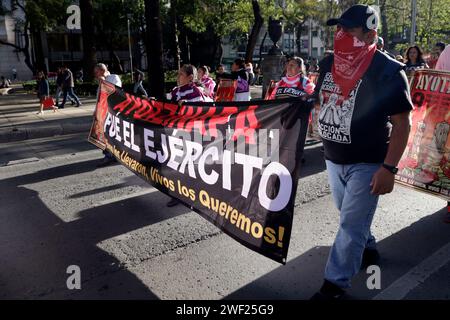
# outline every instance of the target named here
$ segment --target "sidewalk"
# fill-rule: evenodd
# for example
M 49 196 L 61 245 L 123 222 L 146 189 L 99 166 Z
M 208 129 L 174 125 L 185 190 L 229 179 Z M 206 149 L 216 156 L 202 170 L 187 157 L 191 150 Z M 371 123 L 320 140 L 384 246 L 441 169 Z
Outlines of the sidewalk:
M 60 109 L 55 112 L 51 110 L 45 110 L 43 115 L 37 115 L 39 105 L 36 95 L 27 93 L 22 89 L 21 85 L 13 85 L 12 93 L 6 95 L 0 96 L 0 143 L 19 141 L 30 139 L 49 137 L 53 136 L 85 132 L 87 138 L 92 122 L 92 117 L 96 102 L 94 97 L 80 97 L 83 106 L 77 108 L 72 106 L 70 102 L 66 103 L 65 108 Z M 261 98 L 261 86 L 251 86 L 251 98 Z
M 26 93 L 20 85 L 14 85 L 11 93 L 0 97 L 0 143 L 10 142 L 68 134 L 86 132 L 87 137 L 92 121 L 92 116 L 95 106 L 95 97 L 81 98 L 82 106 L 78 108 L 72 106 L 70 102 L 66 104 L 64 109 L 60 109 L 55 112 L 51 110 L 45 110 L 43 115 L 38 115 L 39 104 L 36 95 Z

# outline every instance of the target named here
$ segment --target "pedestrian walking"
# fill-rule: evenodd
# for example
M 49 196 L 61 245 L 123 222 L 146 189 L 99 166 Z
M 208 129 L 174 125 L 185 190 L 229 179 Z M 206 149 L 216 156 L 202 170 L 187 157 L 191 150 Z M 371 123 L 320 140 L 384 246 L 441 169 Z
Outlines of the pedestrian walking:
M 136 68 L 135 69 L 135 73 L 134 78 L 135 76 L 135 82 L 133 92 L 136 96 L 139 93 L 143 95 L 143 96 L 147 98 L 148 96 L 147 92 L 146 91 L 143 86 L 143 81 L 145 77 L 145 73 L 140 70 Z
M 406 52 L 406 71 L 409 72 L 416 71 L 414 70 L 420 69 L 429 68 L 427 64 L 423 58 L 423 54 L 420 48 L 416 45 L 409 47 Z
M 64 76 L 63 72 L 62 67 L 57 68 L 56 86 L 55 101 L 55 105 L 58 106 L 60 97 L 63 93 L 63 88 Z M 75 100 L 69 95 L 67 97 L 70 101 L 73 106 L 75 104 Z
M 111 74 L 108 69 L 106 65 L 102 63 L 98 63 L 95 67 L 94 69 L 94 73 L 97 80 L 101 80 L 106 81 L 115 85 L 119 87 L 122 87 L 122 82 L 119 76 L 115 74 Z M 105 167 L 106 166 L 111 165 L 117 162 L 116 158 L 108 151 L 107 150 L 103 150 L 104 157 L 101 162 L 97 163 L 97 168 Z
M 183 102 L 196 102 L 213 101 L 203 93 L 201 89 L 199 89 L 195 83 L 195 80 L 198 78 L 197 73 L 195 66 L 189 64 L 185 64 L 179 69 L 177 77 L 177 85 L 168 96 L 170 101 L 181 104 Z M 181 202 L 175 198 L 171 198 L 171 200 L 166 204 L 169 208 L 177 205 Z
M 339 18 L 327 20 L 327 25 L 337 25 L 334 40 L 334 54 L 321 61 L 319 78 L 315 91 L 320 105 L 319 120 L 319 133 L 323 141 L 326 164 L 330 186 L 335 204 L 340 212 L 339 228 L 326 264 L 323 285 L 313 299 L 338 299 L 343 297 L 345 290 L 350 287 L 352 278 L 363 267 L 379 264 L 379 253 L 376 247 L 376 241 L 370 230 L 379 196 L 393 191 L 396 167 L 405 149 L 410 129 L 410 113 L 412 106 L 407 78 L 402 64 L 376 49 L 377 39 L 378 17 L 375 9 L 367 5 L 359 5 L 350 6 Z
M 450 71 L 450 45 L 447 45 L 445 49 L 440 53 L 438 60 L 436 64 L 436 70 L 449 71 Z
M 248 83 L 249 76 L 245 68 L 245 64 L 244 60 L 240 59 L 236 59 L 232 65 L 231 69 L 231 73 L 222 73 L 219 77 L 227 79 L 237 80 L 237 87 L 235 96 L 234 101 L 250 101 L 250 96 L 249 81 Z
M 202 85 L 203 86 L 205 95 L 211 98 L 212 100 L 214 97 L 214 89 L 216 85 L 216 83 L 209 75 L 209 70 L 207 66 L 200 66 L 197 71 L 198 75 L 198 80 Z
M 450 45 L 447 45 L 442 52 L 439 53 L 439 57 L 437 62 L 436 65 L 436 70 L 449 71 L 450 73 Z M 449 223 L 450 223 L 450 202 L 447 202 L 447 214 L 445 218 L 444 217 L 444 222 Z
M 68 95 L 69 96 L 74 99 L 76 103 L 75 107 L 80 107 L 81 103 L 78 97 L 75 95 L 74 90 L 74 79 L 73 75 L 71 71 L 67 66 L 63 66 L 62 68 L 63 76 L 62 75 L 63 80 L 62 84 L 63 92 L 63 99 L 62 104 L 58 107 L 63 109 L 67 99 Z
M 40 71 L 39 71 L 37 75 L 37 94 L 39 101 L 39 110 L 37 114 L 42 115 L 44 112 L 44 104 L 46 99 L 50 98 L 50 89 L 48 80 L 44 72 Z M 55 112 L 58 108 L 56 106 L 52 106 L 52 107 Z
M 302 58 L 294 56 L 289 58 L 286 63 L 285 67 L 286 75 L 282 77 L 282 79 L 276 83 L 274 88 L 271 94 L 269 99 L 274 99 L 286 97 L 305 97 L 309 95 L 313 94 L 315 86 L 306 76 L 305 66 Z M 298 90 L 288 90 L 290 88 L 294 88 Z

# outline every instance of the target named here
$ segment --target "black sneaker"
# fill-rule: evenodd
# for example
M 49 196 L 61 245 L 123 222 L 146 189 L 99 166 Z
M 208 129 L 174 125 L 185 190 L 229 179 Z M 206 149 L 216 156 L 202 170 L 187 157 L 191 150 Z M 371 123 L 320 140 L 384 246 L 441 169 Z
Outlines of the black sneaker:
M 118 161 L 114 158 L 106 157 L 104 157 L 101 162 L 100 162 L 95 166 L 98 168 L 100 168 L 108 166 L 116 163 Z
M 181 202 L 175 198 L 173 198 L 165 205 L 168 207 L 172 207 L 177 205 Z
M 364 249 L 361 266 L 361 270 L 363 270 L 372 265 L 379 265 L 380 257 L 379 251 L 375 249 L 371 249 L 365 248 L 367 249 Z
M 327 280 L 324 280 L 324 282 L 319 292 L 318 292 L 311 297 L 310 300 L 315 301 L 327 301 L 342 300 L 343 296 L 345 295 L 345 291 L 343 289 Z

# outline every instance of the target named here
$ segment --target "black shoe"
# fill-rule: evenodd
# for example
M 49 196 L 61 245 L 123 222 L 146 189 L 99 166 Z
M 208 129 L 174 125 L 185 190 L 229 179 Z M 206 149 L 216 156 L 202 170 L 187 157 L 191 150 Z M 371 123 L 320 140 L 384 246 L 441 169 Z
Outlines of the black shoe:
M 311 297 L 310 300 L 315 301 L 326 301 L 341 300 L 345 294 L 344 290 L 338 286 L 332 283 L 327 280 L 324 280 L 324 282 L 319 292 L 318 292 Z
M 379 265 L 380 257 L 379 251 L 375 249 L 371 249 L 365 248 L 367 249 L 364 249 L 361 266 L 361 270 L 363 270 L 372 265 Z
M 73 101 L 71 101 L 71 105 L 74 105 L 76 103 Z
M 181 202 L 178 199 L 174 198 L 173 198 L 165 205 L 168 207 L 172 207 L 177 205 Z
M 62 105 L 58 107 L 60 109 L 64 109 L 64 105 Z
M 117 162 L 118 161 L 114 158 L 104 157 L 101 162 L 100 162 L 95 166 L 98 168 L 100 168 L 108 166 L 113 164 Z

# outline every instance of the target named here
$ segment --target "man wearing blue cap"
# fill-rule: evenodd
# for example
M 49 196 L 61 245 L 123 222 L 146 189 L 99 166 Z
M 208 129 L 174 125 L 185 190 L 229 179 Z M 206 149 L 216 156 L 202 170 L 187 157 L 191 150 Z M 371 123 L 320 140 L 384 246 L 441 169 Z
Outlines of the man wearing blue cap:
M 389 193 L 393 190 L 396 167 L 406 146 L 410 127 L 409 117 L 412 106 L 407 79 L 401 64 L 376 48 L 378 38 L 377 31 L 379 19 L 375 10 L 368 5 L 354 5 L 344 12 L 340 18 L 328 20 L 327 25 L 337 25 L 334 40 L 334 54 L 321 61 L 320 74 L 315 93 L 320 101 L 320 110 L 318 120 L 319 133 L 322 138 L 330 186 L 335 204 L 340 212 L 340 221 L 339 228 L 328 258 L 322 288 L 312 299 L 339 299 L 344 295 L 345 289 L 350 287 L 352 277 L 362 268 L 374 264 L 378 264 L 379 257 L 374 238 L 370 231 L 371 224 L 377 205 L 379 195 Z

